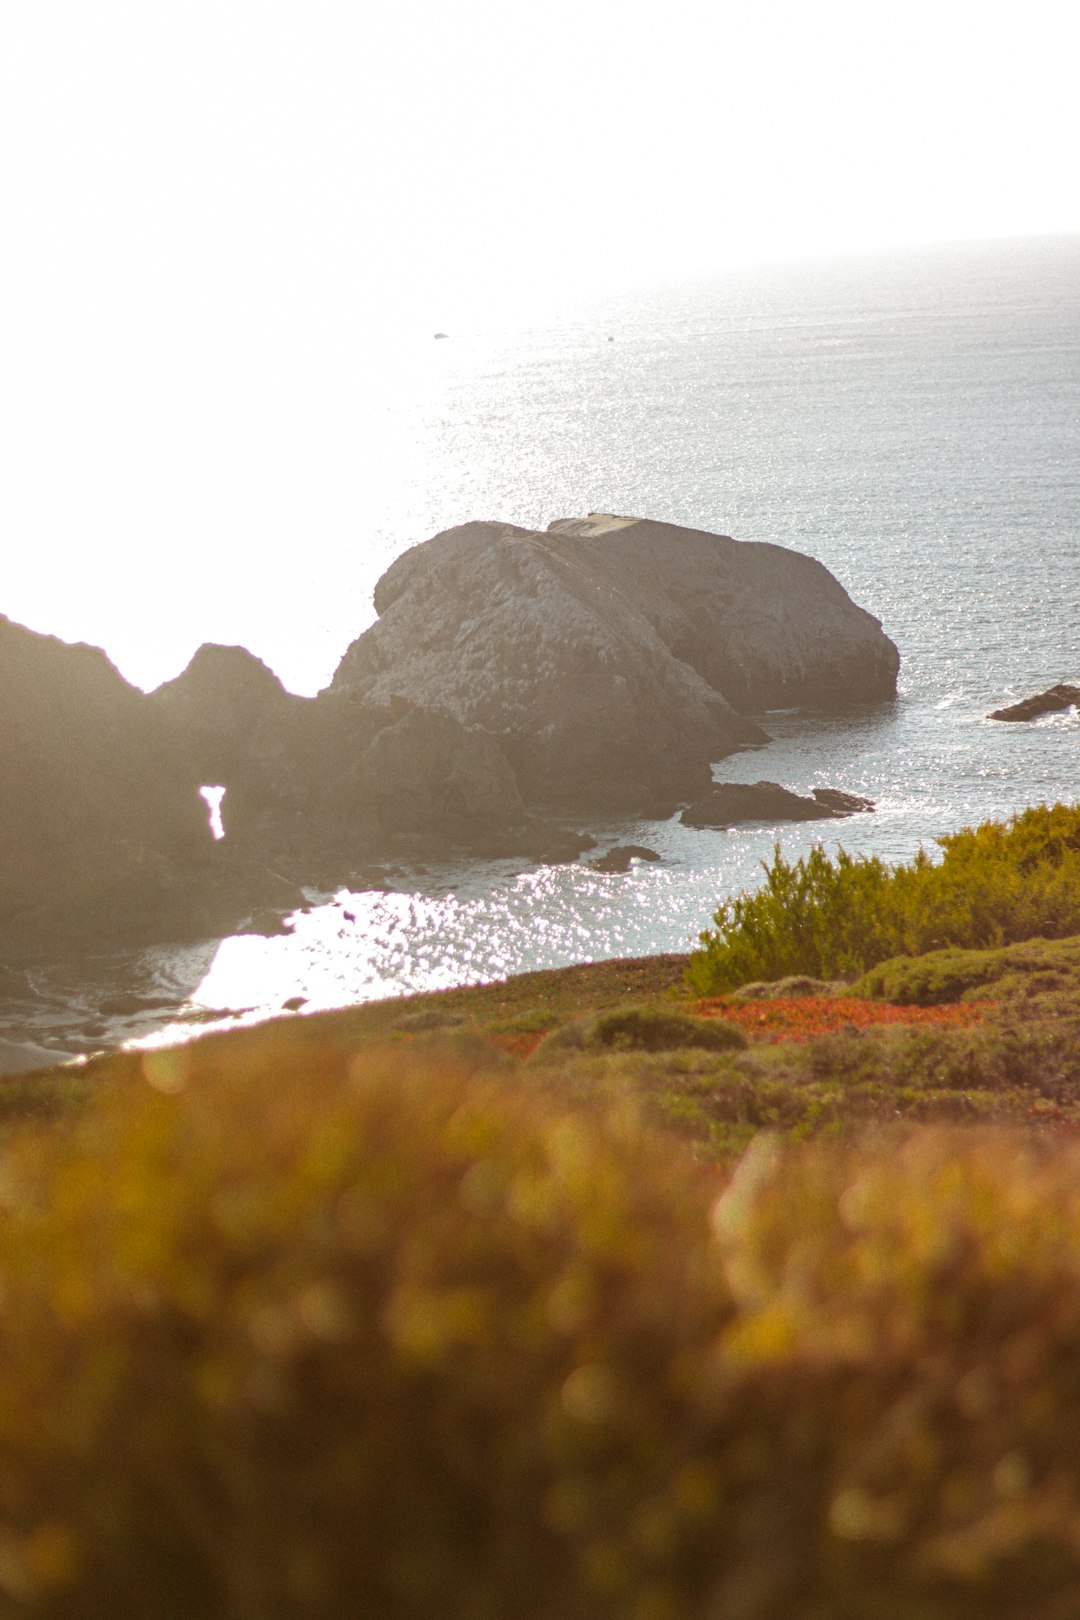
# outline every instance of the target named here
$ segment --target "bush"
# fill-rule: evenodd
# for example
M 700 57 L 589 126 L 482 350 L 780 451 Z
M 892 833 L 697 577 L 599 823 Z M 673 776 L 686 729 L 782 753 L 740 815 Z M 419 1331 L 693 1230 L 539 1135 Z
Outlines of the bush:
M 778 844 L 760 890 L 730 899 L 715 915 L 716 928 L 700 935 L 703 948 L 691 958 L 687 981 L 699 995 L 718 993 L 749 981 L 801 974 L 826 979 L 856 977 L 889 957 L 950 947 L 987 948 L 1036 937 L 1057 938 L 1080 932 L 1080 805 L 1031 808 L 1005 824 L 991 822 L 936 839 L 945 854 L 937 864 L 922 850 L 910 864 L 890 869 L 876 857 L 852 856 L 841 848 L 833 861 L 820 845 L 793 863 L 784 861 Z
M 538 1049 L 539 1059 L 546 1061 L 567 1050 L 667 1052 L 688 1048 L 697 1048 L 715 1051 L 740 1050 L 747 1044 L 745 1035 L 733 1025 L 717 1020 L 705 1020 L 670 1007 L 644 1005 L 619 1008 L 574 1020 L 552 1032 Z
M 410 1071 L 402 1054 L 281 1066 L 270 1025 L 263 1054 L 228 1072 L 223 1046 L 146 1055 L 146 1076 L 69 1130 L 24 1135 L 3 1153 L 5 1358 L 0 1391 L 0 1608 L 44 1620 L 264 1620 L 506 1620 L 675 1620 L 706 1613 L 718 1620 L 1026 1620 L 1070 1613 L 1080 1578 L 1080 1150 L 1039 1148 L 1018 1137 L 918 1132 L 840 1151 L 783 1149 L 761 1137 L 730 1178 L 702 1173 L 619 1111 L 603 1117 L 553 1111 L 461 1058 Z
M 994 950 L 943 949 L 919 956 L 890 958 L 870 970 L 851 988 L 855 994 L 901 1004 L 927 1006 L 951 1003 L 965 997 L 979 999 L 1036 995 L 1059 991 L 1080 993 L 1080 939 L 1074 938 L 1058 942 L 1037 939 Z

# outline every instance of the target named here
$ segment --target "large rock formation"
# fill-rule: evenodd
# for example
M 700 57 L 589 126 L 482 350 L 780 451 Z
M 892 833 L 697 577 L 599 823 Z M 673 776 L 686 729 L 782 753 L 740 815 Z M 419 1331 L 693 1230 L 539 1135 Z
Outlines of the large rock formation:
M 525 800 L 640 811 L 669 808 L 708 789 L 711 762 L 767 736 L 749 715 L 772 706 L 835 707 L 894 695 L 899 656 L 876 619 L 855 605 L 823 565 L 782 547 L 744 543 L 659 522 L 596 516 L 554 523 L 546 533 L 495 523 L 472 523 L 446 532 L 402 555 L 380 579 L 374 596 L 379 620 L 347 650 L 331 686 L 370 704 L 405 698 L 485 730 L 506 752 Z
M 469 524 L 414 548 L 393 565 L 376 587 L 378 623 L 349 648 L 329 689 L 312 700 L 290 695 L 267 667 L 241 648 L 203 647 L 182 675 L 147 696 L 127 684 L 99 649 L 69 646 L 0 619 L 0 744 L 7 769 L 0 835 L 0 961 L 116 943 L 199 938 L 232 930 L 247 911 L 295 908 L 305 885 L 332 887 L 370 860 L 468 853 L 568 860 L 593 841 L 537 817 L 544 804 L 661 814 L 709 792 L 712 760 L 767 737 L 749 713 L 773 704 L 819 706 L 892 695 L 898 659 L 892 644 L 819 563 L 777 547 L 749 545 L 661 523 L 595 517 L 555 524 L 546 534 L 488 522 Z M 215 844 L 198 789 L 211 782 L 225 787 L 225 840 Z

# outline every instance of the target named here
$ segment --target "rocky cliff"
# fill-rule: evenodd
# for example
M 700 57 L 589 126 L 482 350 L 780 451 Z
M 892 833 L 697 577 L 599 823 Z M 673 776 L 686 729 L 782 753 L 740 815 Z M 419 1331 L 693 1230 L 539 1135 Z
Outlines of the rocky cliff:
M 507 753 L 525 800 L 634 810 L 673 805 L 708 788 L 711 763 L 747 743 L 768 740 L 752 715 L 773 706 L 832 708 L 894 696 L 900 655 L 875 618 L 855 605 L 829 571 L 812 559 L 777 546 L 746 543 L 658 522 L 593 515 L 587 519 L 561 520 L 544 533 L 498 523 L 472 523 L 447 531 L 403 554 L 381 578 L 374 594 L 379 620 L 348 649 L 331 684 L 367 703 L 404 698 L 482 728 Z
M 101 650 L 83 645 L 71 646 L 0 618 L 0 755 L 4 763 L 3 809 L 0 818 L 0 956 L 48 949 L 57 955 L 81 936 L 80 919 L 92 913 L 101 916 L 95 938 L 104 943 L 138 925 L 132 911 L 159 910 L 176 875 L 211 854 L 206 812 L 143 695 L 126 683 Z
M 231 930 L 247 910 L 298 905 L 302 886 L 346 883 L 356 866 L 387 856 L 416 860 L 459 852 L 567 860 L 592 841 L 537 817 L 543 806 L 661 815 L 710 791 L 712 761 L 767 736 L 750 713 L 774 704 L 820 707 L 893 694 L 898 660 L 892 643 L 819 564 L 797 554 L 652 522 L 596 517 L 558 523 L 545 533 L 494 523 L 471 523 L 411 549 L 386 572 L 375 591 L 379 621 L 348 649 L 330 687 L 313 700 L 288 694 L 269 668 L 242 648 L 203 646 L 183 673 L 148 696 L 129 686 L 99 649 L 68 645 L 0 619 L 0 745 L 7 770 L 0 833 L 0 962 L 122 942 L 206 937 Z M 225 841 L 213 841 L 199 787 L 225 786 Z

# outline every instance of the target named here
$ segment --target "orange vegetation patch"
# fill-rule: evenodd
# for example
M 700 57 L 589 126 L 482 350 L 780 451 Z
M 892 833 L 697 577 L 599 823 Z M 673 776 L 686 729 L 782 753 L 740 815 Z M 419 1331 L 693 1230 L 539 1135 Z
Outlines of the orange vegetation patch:
M 896 1005 L 878 1001 L 844 997 L 807 996 L 741 1001 L 720 997 L 702 999 L 692 1009 L 698 1016 L 722 1018 L 737 1025 L 750 1037 L 768 1042 L 792 1041 L 801 1042 L 847 1027 L 863 1028 L 894 1024 L 921 1024 L 969 1027 L 981 1022 L 986 1010 L 993 1003 L 957 1003 L 929 1007 Z
M 529 1057 L 544 1037 L 547 1031 L 531 1032 L 510 1032 L 488 1033 L 487 1038 L 491 1043 L 508 1056 L 523 1060 Z

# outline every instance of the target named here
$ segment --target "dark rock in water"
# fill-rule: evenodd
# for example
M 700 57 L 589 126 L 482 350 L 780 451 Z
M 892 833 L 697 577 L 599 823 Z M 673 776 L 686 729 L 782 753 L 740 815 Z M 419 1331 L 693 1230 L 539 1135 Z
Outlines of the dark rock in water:
M 544 533 L 496 523 L 471 523 L 436 536 L 399 557 L 379 582 L 374 597 L 380 620 L 347 650 L 331 685 L 369 705 L 400 697 L 482 729 L 509 759 L 524 801 L 626 812 L 669 810 L 708 789 L 710 762 L 767 736 L 745 712 L 777 705 L 831 707 L 894 695 L 899 656 L 876 620 L 855 605 L 822 564 L 778 546 L 748 544 L 672 525 L 594 515 L 588 519 L 559 521 Z
M 723 828 L 745 823 L 770 823 L 780 821 L 807 821 L 844 817 L 857 811 L 873 809 L 872 801 L 829 789 L 816 790 L 813 797 L 803 797 L 774 782 L 761 781 L 753 784 L 729 783 L 715 785 L 709 794 L 683 811 L 680 819 L 688 826 Z
M 603 855 L 587 863 L 591 869 L 603 873 L 619 874 L 628 872 L 635 859 L 650 862 L 657 862 L 662 859 L 658 853 L 644 846 L 632 845 L 625 845 L 612 847 Z
M 1047 713 L 1063 711 L 1074 706 L 1080 706 L 1080 686 L 1060 683 L 1045 691 L 990 713 L 987 718 L 1000 721 L 1014 722 L 1029 721 Z
M 307 1004 L 308 998 L 302 995 L 296 995 L 286 999 L 282 1004 L 282 1009 L 286 1011 L 299 1011 L 303 1006 Z
M 830 788 L 813 788 L 812 797 L 835 815 L 840 816 L 873 811 L 875 807 L 875 802 L 866 797 Z

